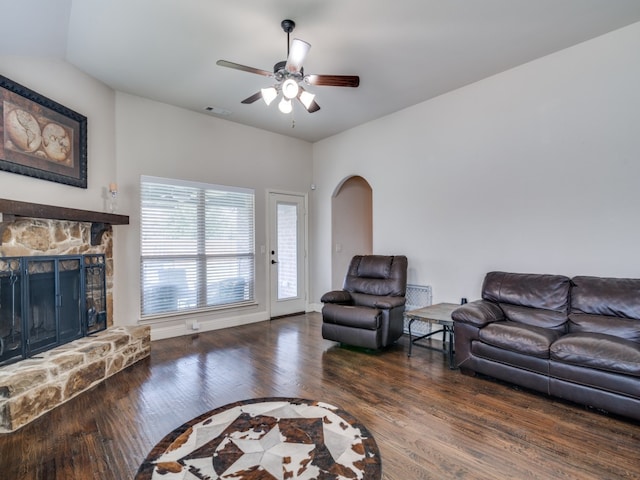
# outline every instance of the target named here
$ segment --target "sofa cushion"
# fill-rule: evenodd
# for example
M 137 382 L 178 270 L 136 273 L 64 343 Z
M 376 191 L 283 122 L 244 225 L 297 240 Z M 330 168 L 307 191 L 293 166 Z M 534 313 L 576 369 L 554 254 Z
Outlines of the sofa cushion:
M 482 289 L 482 298 L 498 303 L 503 303 L 553 311 L 564 315 L 568 314 L 569 292 L 571 283 L 569 278 L 561 275 L 509 273 L 503 272 L 489 272 L 485 277 Z
M 509 304 L 499 303 L 500 307 L 503 311 L 506 319 L 511 321 L 549 329 L 554 329 L 566 334 L 567 314 L 539 308 L 532 308 Z
M 535 356 L 541 358 L 549 358 L 549 351 L 551 344 L 562 335 L 557 331 L 515 322 L 507 321 L 491 323 L 479 331 L 479 336 L 480 340 L 490 345 L 523 354 Z
M 322 308 L 323 322 L 335 324 L 362 329 L 375 330 L 380 327 L 381 315 L 380 309 L 372 308 L 333 304 L 328 303 Z
M 580 314 L 570 314 L 569 333 L 600 333 L 615 336 L 640 343 L 640 320 L 630 319 L 600 315 Z
M 609 278 L 582 276 L 577 276 L 572 279 L 571 304 L 571 313 L 581 313 L 608 316 L 621 317 L 640 320 L 640 279 Z
M 600 333 L 571 333 L 564 336 L 552 344 L 550 349 L 551 359 L 554 360 L 607 371 L 629 375 L 640 376 L 640 344 L 613 336 Z
M 472 341 L 472 351 L 476 359 L 482 359 L 500 363 L 500 364 L 520 369 L 513 376 L 513 378 L 501 376 L 502 379 L 515 383 L 519 383 L 521 379 L 519 373 L 523 370 L 547 376 L 549 373 L 549 358 L 542 358 L 528 354 L 525 354 L 497 347 L 481 341 Z

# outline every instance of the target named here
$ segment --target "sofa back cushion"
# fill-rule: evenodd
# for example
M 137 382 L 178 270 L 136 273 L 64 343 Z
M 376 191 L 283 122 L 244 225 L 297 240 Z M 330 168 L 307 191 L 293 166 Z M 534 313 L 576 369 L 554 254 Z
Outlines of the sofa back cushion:
M 582 276 L 572 278 L 571 303 L 569 329 L 571 333 L 583 332 L 602 333 L 640 342 L 640 279 L 611 278 Z
M 561 275 L 512 273 L 502 272 L 489 272 L 485 277 L 482 290 L 482 299 L 498 303 L 507 319 L 512 321 L 551 329 L 564 330 L 567 319 L 569 304 L 569 295 L 571 283 L 569 278 Z
M 581 313 L 620 317 L 640 320 L 640 279 L 592 277 L 588 276 L 577 276 L 572 279 L 571 302 L 571 313 Z

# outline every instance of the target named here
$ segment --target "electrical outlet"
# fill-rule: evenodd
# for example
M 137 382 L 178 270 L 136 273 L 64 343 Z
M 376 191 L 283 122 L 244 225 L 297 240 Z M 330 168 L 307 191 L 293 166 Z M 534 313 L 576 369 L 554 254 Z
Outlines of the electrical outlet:
M 192 323 L 192 330 L 199 330 L 200 326 L 198 321 L 196 320 L 195 319 Z

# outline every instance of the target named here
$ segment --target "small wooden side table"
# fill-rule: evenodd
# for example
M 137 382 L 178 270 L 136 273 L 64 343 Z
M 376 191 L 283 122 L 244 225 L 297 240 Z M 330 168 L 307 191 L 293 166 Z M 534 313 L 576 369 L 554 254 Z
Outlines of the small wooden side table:
M 440 333 L 444 334 L 442 339 L 443 345 L 442 351 L 448 356 L 450 369 L 455 369 L 454 350 L 454 323 L 451 317 L 451 313 L 461 305 L 456 304 L 447 303 L 441 303 L 405 312 L 404 314 L 409 320 L 408 324 L 409 336 L 409 347 L 408 356 L 412 355 L 412 345 L 415 344 L 420 347 L 434 349 L 434 347 L 416 343 L 420 340 L 430 337 L 435 334 Z M 416 338 L 412 338 L 411 325 L 416 320 L 423 321 L 432 324 L 440 325 L 442 328 L 423 335 Z

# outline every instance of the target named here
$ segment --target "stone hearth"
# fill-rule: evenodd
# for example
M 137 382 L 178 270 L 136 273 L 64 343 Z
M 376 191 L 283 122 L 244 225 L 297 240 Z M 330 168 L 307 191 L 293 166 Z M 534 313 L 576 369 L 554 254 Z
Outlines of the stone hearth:
M 150 354 L 150 326 L 129 326 L 127 327 L 113 327 L 92 336 L 79 339 L 20 362 L 0 368 L 0 434 L 16 430 L 63 403 L 98 384 L 107 378 L 146 357 Z

